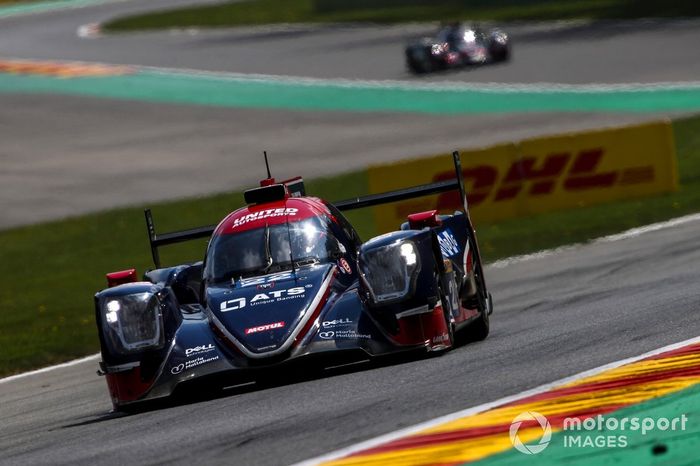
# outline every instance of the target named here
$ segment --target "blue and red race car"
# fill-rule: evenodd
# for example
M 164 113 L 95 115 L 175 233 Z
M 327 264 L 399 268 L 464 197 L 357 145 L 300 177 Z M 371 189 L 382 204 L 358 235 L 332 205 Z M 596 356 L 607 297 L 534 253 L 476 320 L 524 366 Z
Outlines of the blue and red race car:
M 507 61 L 510 57 L 511 45 L 509 36 L 500 29 L 485 30 L 477 26 L 469 26 L 456 23 L 441 28 L 433 37 L 425 37 L 411 43 L 405 48 L 406 65 L 410 71 L 417 74 L 449 69 Z
M 492 303 L 485 281 L 475 233 L 469 215 L 458 154 L 453 153 L 456 179 L 334 203 L 305 195 L 302 178 L 279 182 L 269 177 L 244 194 L 248 205 L 230 214 L 216 226 L 156 235 L 151 213 L 145 211 L 155 268 L 138 281 L 135 269 L 107 274 L 109 287 L 95 295 L 96 319 L 101 346 L 100 373 L 104 374 L 115 409 L 124 409 L 174 394 L 176 387 L 198 381 L 226 378 L 228 384 L 251 380 L 268 370 L 306 360 L 319 364 L 370 358 L 412 350 L 443 351 L 454 346 L 457 331 L 473 341 L 487 337 Z M 463 209 L 449 216 L 433 211 L 412 213 L 398 230 L 363 242 L 341 211 L 450 191 L 459 191 Z M 210 237 L 204 261 L 161 268 L 158 247 L 202 237 Z

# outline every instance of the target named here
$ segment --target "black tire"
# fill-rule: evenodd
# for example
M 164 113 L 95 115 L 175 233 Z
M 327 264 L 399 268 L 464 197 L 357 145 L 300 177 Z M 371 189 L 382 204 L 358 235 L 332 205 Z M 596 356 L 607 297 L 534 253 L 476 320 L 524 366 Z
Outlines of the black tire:
M 467 341 L 482 341 L 490 334 L 490 318 L 489 316 L 493 309 L 491 293 L 486 291 L 483 281 L 481 265 L 475 270 L 477 286 L 477 308 L 480 313 L 479 317 L 472 322 L 464 331 L 464 335 Z
M 481 312 L 481 315 L 472 323 L 465 329 L 465 336 L 468 341 L 481 341 L 487 338 L 490 332 L 490 321 L 488 309 Z
M 454 326 L 451 320 L 449 312 L 450 307 L 449 298 L 444 292 L 440 278 L 438 273 L 436 280 L 441 303 L 443 311 L 443 314 L 448 331 L 449 344 L 450 348 L 455 346 L 455 335 Z
M 406 65 L 409 70 L 410 71 L 415 74 L 424 74 L 428 72 L 429 71 L 425 66 L 425 65 L 419 62 L 412 59 L 408 59 L 406 63 Z
M 510 56 L 510 46 L 506 46 L 501 48 L 497 52 L 493 54 L 494 60 L 494 61 L 499 62 L 505 62 L 509 60 Z

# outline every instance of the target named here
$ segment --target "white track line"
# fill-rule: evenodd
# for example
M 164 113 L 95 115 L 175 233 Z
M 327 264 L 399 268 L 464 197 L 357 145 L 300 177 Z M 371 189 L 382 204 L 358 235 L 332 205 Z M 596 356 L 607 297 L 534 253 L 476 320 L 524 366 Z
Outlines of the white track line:
M 184 68 L 175 68 L 88 61 L 75 61 L 47 60 L 7 57 L 0 57 L 0 59 L 25 62 L 48 61 L 55 63 L 90 65 L 125 66 L 140 71 L 172 77 L 195 78 L 206 80 L 263 83 L 274 83 L 305 86 L 328 86 L 353 89 L 393 89 L 411 91 L 449 92 L 453 91 L 493 93 L 540 93 L 544 94 L 567 93 L 588 94 L 592 93 L 651 92 L 681 90 L 700 91 L 700 81 L 688 81 L 641 83 L 616 83 L 569 84 L 541 82 L 531 83 L 465 82 L 446 81 L 436 82 L 417 82 L 406 80 L 358 80 L 340 78 L 332 79 L 285 75 L 276 75 L 219 71 L 207 71 Z
M 700 342 L 700 336 L 691 339 L 659 348 L 643 354 L 611 363 L 568 377 L 513 395 L 443 416 L 406 428 L 377 437 L 336 451 L 314 458 L 297 463 L 291 466 L 311 466 L 324 462 L 336 460 L 358 452 L 364 450 L 375 447 L 441 424 L 486 411 L 502 405 L 545 392 L 557 386 L 565 384 L 644 359 L 653 356 L 689 345 Z
M 523 92 L 550 93 L 562 92 L 583 93 L 616 92 L 655 92 L 661 90 L 696 90 L 700 88 L 700 81 L 687 81 L 644 83 L 623 83 L 569 84 L 542 82 L 530 83 L 468 82 L 449 81 L 431 82 L 416 82 L 405 80 L 369 80 L 338 78 L 334 79 L 305 77 L 300 76 L 229 72 L 206 71 L 193 69 L 144 66 L 137 66 L 141 70 L 155 73 L 208 79 L 261 82 L 272 82 L 296 85 L 321 86 L 335 86 L 347 88 L 372 88 L 376 89 L 391 88 L 406 90 L 447 91 L 510 92 L 514 93 Z
M 493 262 L 488 267 L 499 269 L 507 267 L 514 264 L 531 260 L 539 259 L 568 251 L 574 250 L 584 245 L 589 244 L 612 242 L 620 241 L 636 237 L 644 234 L 678 226 L 693 222 L 700 221 L 700 213 L 675 218 L 670 220 L 656 223 L 630 229 L 620 233 L 598 238 L 584 243 L 577 243 L 552 249 L 544 250 L 533 253 L 518 256 L 514 256 Z
M 611 235 L 597 239 L 595 242 L 613 242 L 635 237 L 639 236 L 646 233 L 657 231 L 664 229 L 671 228 L 681 225 L 694 222 L 700 220 L 700 214 L 692 214 L 665 221 L 631 229 L 621 233 Z
M 39 374 L 48 372 L 59 369 L 74 366 L 86 362 L 98 359 L 101 355 L 98 353 L 92 355 L 70 361 L 56 365 L 42 368 L 28 372 L 18 374 L 0 379 L 0 384 L 9 382 Z

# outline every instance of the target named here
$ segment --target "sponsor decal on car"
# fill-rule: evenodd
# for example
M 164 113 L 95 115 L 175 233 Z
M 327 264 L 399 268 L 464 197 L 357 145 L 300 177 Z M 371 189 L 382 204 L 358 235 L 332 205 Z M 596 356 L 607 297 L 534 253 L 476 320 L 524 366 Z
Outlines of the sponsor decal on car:
M 351 274 L 352 270 L 349 263 L 348 262 L 345 258 L 341 258 L 338 262 L 339 267 L 341 271 L 342 272 L 346 274 Z
M 452 232 L 452 231 L 448 228 L 441 232 L 437 236 L 441 251 L 443 256 L 450 257 L 456 255 L 459 251 L 459 245 Z
M 295 287 L 283 290 L 276 290 L 257 294 L 249 301 L 244 297 L 223 301 L 220 305 L 220 311 L 223 313 L 242 309 L 249 305 L 252 306 L 276 303 L 293 299 L 306 298 L 306 289 L 314 286 L 309 284 L 302 287 Z
M 233 229 L 241 226 L 253 221 L 257 221 L 272 217 L 291 216 L 297 216 L 298 208 L 277 208 L 275 209 L 269 209 L 251 213 L 234 220 Z
M 370 339 L 372 335 L 366 334 L 361 334 L 354 330 L 336 330 L 332 331 L 319 332 L 319 337 L 326 340 L 335 339 Z
M 212 343 L 207 345 L 203 345 L 185 349 L 185 355 L 189 357 L 189 356 L 201 354 L 210 352 L 215 350 L 215 348 Z
M 210 363 L 219 359 L 219 355 L 217 355 L 206 358 L 204 357 L 198 357 L 194 359 L 186 361 L 177 365 L 172 367 L 170 371 L 172 375 L 176 375 L 186 370 L 187 370 L 206 364 Z
M 242 297 L 231 300 L 223 301 L 220 306 L 220 310 L 223 314 L 223 312 L 228 312 L 237 310 L 242 309 L 246 306 L 246 297 Z
M 338 319 L 327 321 L 323 321 L 322 323 L 322 327 L 325 328 L 332 328 L 340 326 L 345 326 L 350 325 L 354 322 L 350 319 L 348 318 L 344 318 L 342 319 Z
M 293 278 L 293 271 L 285 271 L 262 276 L 246 278 L 241 279 L 238 283 L 241 287 L 244 287 L 256 285 L 262 285 L 272 283 L 274 287 L 274 282 L 281 281 Z
M 273 323 L 247 328 L 244 330 L 246 335 L 267 331 L 275 329 L 284 328 L 285 324 L 284 320 L 283 321 Z
M 295 287 L 290 289 L 273 291 L 265 293 L 258 293 L 251 299 L 250 304 L 252 306 L 263 304 L 268 304 L 271 302 L 277 302 L 300 298 L 304 298 L 306 290 L 304 287 Z

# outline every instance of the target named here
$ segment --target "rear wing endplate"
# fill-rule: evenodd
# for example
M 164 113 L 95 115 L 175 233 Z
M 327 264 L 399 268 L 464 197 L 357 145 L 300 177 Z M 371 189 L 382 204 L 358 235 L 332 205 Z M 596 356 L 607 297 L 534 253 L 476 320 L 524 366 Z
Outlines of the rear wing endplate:
M 368 207 L 451 191 L 458 190 L 463 201 L 464 214 L 469 215 L 466 192 L 462 176 L 460 156 L 458 150 L 452 153 L 455 172 L 455 179 L 437 182 L 414 187 L 340 201 L 332 203 L 335 207 L 342 211 L 351 210 Z M 164 246 L 188 241 L 196 239 L 210 237 L 217 225 L 207 226 L 161 234 L 156 233 L 151 210 L 146 208 L 145 215 L 153 261 L 157 269 L 161 267 L 158 248 Z M 303 180 L 296 178 L 293 185 L 298 195 L 304 195 Z

